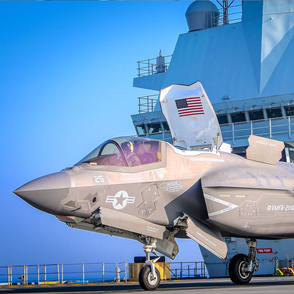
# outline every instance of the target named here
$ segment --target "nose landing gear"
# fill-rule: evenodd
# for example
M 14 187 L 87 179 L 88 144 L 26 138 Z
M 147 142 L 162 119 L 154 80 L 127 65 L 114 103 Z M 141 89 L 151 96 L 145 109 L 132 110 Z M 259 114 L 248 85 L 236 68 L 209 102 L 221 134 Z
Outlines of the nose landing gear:
M 142 268 L 139 275 L 139 283 L 142 289 L 147 290 L 154 290 L 158 288 L 160 283 L 160 274 L 157 268 L 155 268 L 155 274 L 152 274 L 151 269 L 148 265 Z
M 256 240 L 245 239 L 249 248 L 249 252 L 247 257 L 245 254 L 238 254 L 233 257 L 230 262 L 229 267 L 229 276 L 233 283 L 238 284 L 248 284 L 250 281 L 254 272 L 258 270 L 258 263 L 256 257 L 256 250 L 257 244 Z
M 160 274 L 158 270 L 155 266 L 155 264 L 160 258 L 155 251 L 156 245 L 156 239 L 150 239 L 147 244 L 143 247 L 144 251 L 146 254 L 146 259 L 145 264 L 146 264 L 141 270 L 139 274 L 139 283 L 142 289 L 147 290 L 153 290 L 157 289 L 160 283 Z M 157 257 L 151 260 L 150 257 L 150 253 L 154 253 Z

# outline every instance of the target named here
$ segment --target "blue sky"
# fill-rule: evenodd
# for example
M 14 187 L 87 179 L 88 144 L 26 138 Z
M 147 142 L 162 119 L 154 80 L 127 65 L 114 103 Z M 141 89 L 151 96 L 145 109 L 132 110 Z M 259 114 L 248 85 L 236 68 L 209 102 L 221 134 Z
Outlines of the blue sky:
M 1 233 L 0 252 L 0 265 L 36 264 L 42 263 L 109 262 L 127 261 L 132 262 L 134 256 L 143 256 L 142 245 L 138 242 L 69 228 L 54 217 L 33 208 L 12 193 L 14 189 L 35 178 L 58 171 L 74 164 L 99 144 L 109 138 L 124 135 L 135 134 L 130 115 L 138 112 L 138 104 L 137 97 L 154 93 L 150 91 L 132 88 L 132 82 L 137 73 L 137 61 L 156 57 L 161 49 L 164 56 L 172 53 L 179 34 L 188 32 L 184 14 L 191 1 L 100 1 L 30 2 L 22 1 L 10 2 L 0 1 L 0 8 L 0 136 L 1 142 L 0 199 Z M 202 259 L 197 244 L 189 240 L 179 240 L 180 252 L 176 261 L 197 261 Z

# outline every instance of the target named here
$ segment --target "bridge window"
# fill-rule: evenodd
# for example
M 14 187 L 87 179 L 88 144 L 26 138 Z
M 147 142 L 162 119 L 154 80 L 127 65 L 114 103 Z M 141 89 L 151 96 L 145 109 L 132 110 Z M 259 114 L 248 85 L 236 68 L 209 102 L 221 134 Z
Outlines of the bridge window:
M 218 120 L 219 124 L 227 124 L 228 122 L 228 118 L 227 114 L 222 114 L 224 115 L 217 115 Z
M 170 132 L 170 130 L 167 122 L 163 122 L 162 125 L 163 123 L 164 132 Z
M 141 125 L 137 125 L 136 128 L 138 136 L 142 136 L 146 135 L 145 125 L 143 124 Z
M 294 106 L 285 106 L 287 107 L 283 107 L 285 108 L 286 116 L 294 116 Z
M 238 113 L 233 113 L 231 114 L 231 118 L 233 123 L 242 122 L 246 121 L 246 117 L 244 112 L 240 112 Z
M 153 124 L 149 124 L 147 125 L 148 131 L 149 134 L 162 133 L 162 128 L 160 123 L 151 123 Z
M 264 119 L 264 115 L 263 110 L 252 110 L 254 111 L 250 111 L 248 112 L 249 116 L 249 119 L 252 121 L 256 120 L 260 120 Z
M 282 109 L 280 108 L 269 108 L 271 109 L 266 109 L 268 118 L 276 118 L 284 116 L 282 114 Z

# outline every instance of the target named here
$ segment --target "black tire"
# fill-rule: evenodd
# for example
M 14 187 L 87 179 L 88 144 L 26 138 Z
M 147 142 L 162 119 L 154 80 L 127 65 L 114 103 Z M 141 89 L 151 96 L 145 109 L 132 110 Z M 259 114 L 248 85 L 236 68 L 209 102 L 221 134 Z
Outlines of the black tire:
M 246 270 L 248 266 L 248 258 L 246 255 L 242 254 L 236 254 L 231 260 L 229 264 L 229 275 L 232 282 L 239 285 L 244 284 L 248 284 L 252 278 L 253 272 L 248 273 Z
M 152 279 L 150 266 L 146 266 L 142 268 L 139 274 L 139 283 L 142 289 L 147 290 L 154 290 L 158 288 L 160 283 L 160 274 L 157 268 L 155 268 L 156 275 L 155 279 Z

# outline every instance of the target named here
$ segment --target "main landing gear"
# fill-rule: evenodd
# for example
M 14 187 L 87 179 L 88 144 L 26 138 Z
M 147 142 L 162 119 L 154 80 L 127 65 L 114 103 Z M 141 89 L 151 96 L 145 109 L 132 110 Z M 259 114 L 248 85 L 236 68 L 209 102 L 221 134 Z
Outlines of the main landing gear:
M 147 244 L 143 247 L 144 251 L 146 254 L 146 259 L 145 264 L 146 264 L 141 270 L 139 274 L 139 283 L 142 289 L 147 290 L 153 290 L 157 289 L 160 283 L 160 274 L 158 270 L 155 266 L 155 264 L 160 258 L 155 251 L 156 245 L 156 240 L 152 238 L 149 239 Z M 150 257 L 150 253 L 154 253 L 157 257 L 151 261 Z
M 231 260 L 229 264 L 229 276 L 233 283 L 238 284 L 248 284 L 250 281 L 254 272 L 258 270 L 258 263 L 256 257 L 256 251 L 257 243 L 255 239 L 246 239 L 246 242 L 249 248 L 249 252 L 247 256 L 243 254 L 238 254 L 234 256 Z

